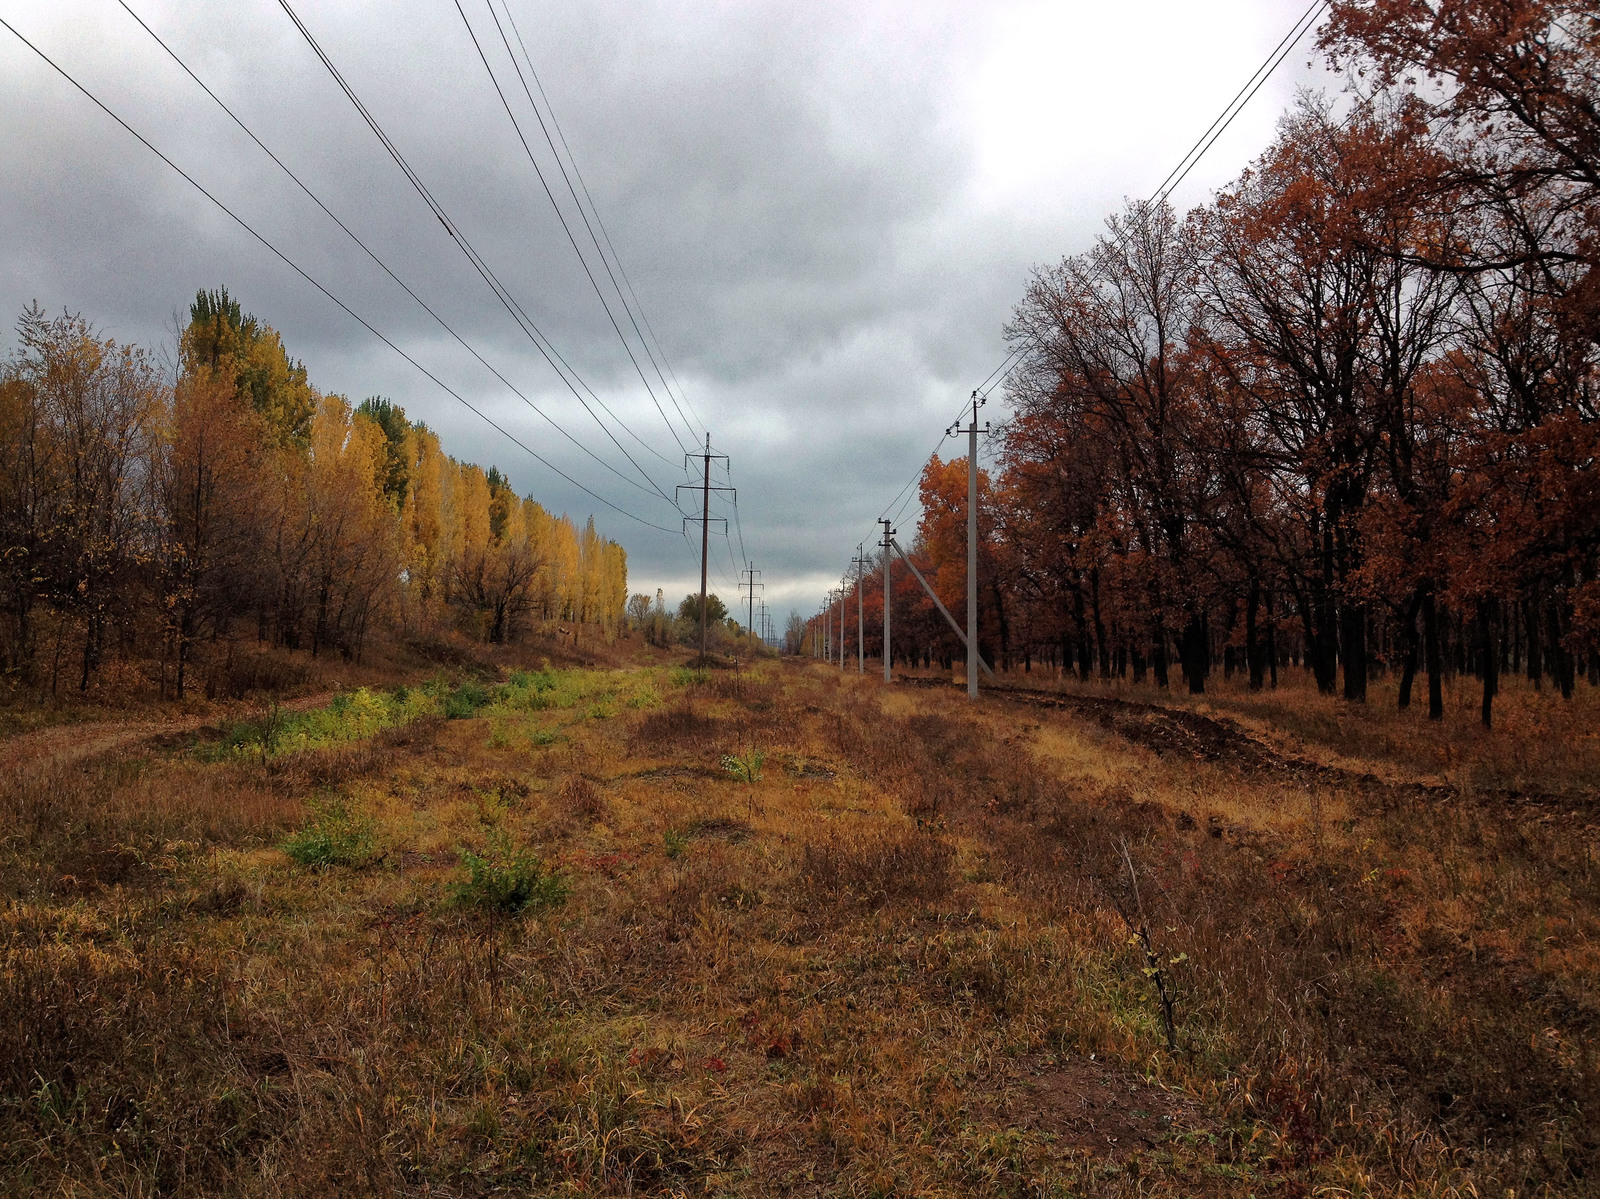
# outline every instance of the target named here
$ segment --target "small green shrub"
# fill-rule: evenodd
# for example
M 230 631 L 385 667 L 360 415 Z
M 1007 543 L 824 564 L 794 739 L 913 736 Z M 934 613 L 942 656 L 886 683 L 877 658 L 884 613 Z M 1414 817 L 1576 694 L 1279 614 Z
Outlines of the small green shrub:
M 462 863 L 468 868 L 468 878 L 451 886 L 451 896 L 458 904 L 518 914 L 530 908 L 554 906 L 563 902 L 570 892 L 567 882 L 558 872 L 547 870 L 541 860 L 530 851 L 515 848 L 503 833 L 490 834 L 488 849 L 482 857 L 464 848 L 459 850 Z
M 724 755 L 721 760 L 722 769 L 736 779 L 751 785 L 760 780 L 765 754 L 761 749 L 751 748 L 745 755 Z
M 351 811 L 342 801 L 331 801 L 313 809 L 313 819 L 302 829 L 288 837 L 280 846 L 288 856 L 303 865 L 318 867 L 366 865 L 372 858 L 375 844 L 371 819 Z
M 688 836 L 682 831 L 674 829 L 668 829 L 664 836 L 664 843 L 666 855 L 669 859 L 676 859 L 686 852 L 689 846 Z
M 706 670 L 698 668 L 682 667 L 675 667 L 671 673 L 671 682 L 675 687 L 699 686 L 707 683 L 708 675 Z
M 444 700 L 444 714 L 449 719 L 464 719 L 473 717 L 478 710 L 488 705 L 492 699 L 489 693 L 479 682 L 469 680 L 461 685 Z

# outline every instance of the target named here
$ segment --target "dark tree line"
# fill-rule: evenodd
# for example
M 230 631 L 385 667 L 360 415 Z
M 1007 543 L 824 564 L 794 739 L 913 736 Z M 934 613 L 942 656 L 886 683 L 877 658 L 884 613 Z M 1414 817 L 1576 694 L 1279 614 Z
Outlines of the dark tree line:
M 1396 674 L 1402 708 L 1425 678 L 1430 716 L 1442 717 L 1444 676 L 1469 671 L 1481 679 L 1486 725 L 1501 674 L 1515 668 L 1569 696 L 1580 674 L 1600 684 L 1600 25 L 1591 6 L 1530 0 L 1349 0 L 1335 5 L 1322 48 L 1352 81 L 1338 101 L 1304 96 L 1263 155 L 1210 203 L 1182 216 L 1161 204 L 1129 204 L 1090 249 L 1036 273 L 1009 329 L 1024 358 L 1010 379 L 997 476 L 982 479 L 981 650 L 1013 666 L 1044 660 L 1088 678 L 1127 674 L 1202 692 L 1213 671 L 1246 673 L 1252 687 L 1270 686 L 1283 666 L 1304 666 L 1322 691 L 1364 702 L 1374 669 Z M 965 463 L 933 460 L 924 474 L 918 560 L 958 619 L 965 608 Z M 911 580 L 897 581 L 896 620 L 920 658 L 949 661 L 962 651 Z

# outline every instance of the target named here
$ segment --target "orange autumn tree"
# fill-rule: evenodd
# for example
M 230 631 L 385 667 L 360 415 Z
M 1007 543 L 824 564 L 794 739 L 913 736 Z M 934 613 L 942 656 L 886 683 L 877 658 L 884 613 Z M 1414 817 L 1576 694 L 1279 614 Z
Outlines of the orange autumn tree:
M 1009 380 L 998 477 L 986 499 L 986 578 L 1000 581 L 996 604 L 1025 663 L 1035 654 L 1083 678 L 1134 675 L 1175 655 L 1193 688 L 1217 665 L 1264 687 L 1286 666 L 1306 669 L 1320 689 L 1363 703 L 1373 673 L 1395 675 L 1399 705 L 1408 706 L 1417 674 L 1427 675 L 1430 717 L 1443 718 L 1443 680 L 1464 672 L 1479 678 L 1486 726 L 1503 671 L 1513 668 L 1569 697 L 1581 674 L 1600 684 L 1600 201 L 1600 20 L 1585 6 L 1524 0 L 1342 0 L 1323 44 L 1364 82 L 1343 106 L 1308 97 L 1283 122 L 1277 139 L 1245 174 L 1188 217 L 1132 205 L 1092 248 L 1036 275 L 1010 327 L 1023 359 Z M 929 494 L 928 539 L 954 566 L 964 500 L 957 479 Z

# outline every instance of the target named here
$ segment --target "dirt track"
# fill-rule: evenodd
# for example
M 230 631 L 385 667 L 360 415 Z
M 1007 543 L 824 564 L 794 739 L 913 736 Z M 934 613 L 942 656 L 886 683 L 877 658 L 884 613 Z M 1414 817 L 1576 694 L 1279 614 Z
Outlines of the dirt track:
M 1234 722 L 1157 704 L 1000 685 L 983 693 L 1012 703 L 1068 712 L 1161 756 L 1170 754 L 1231 768 L 1243 774 L 1268 774 L 1306 783 L 1315 782 L 1352 789 L 1384 805 L 1418 800 L 1479 802 L 1533 810 L 1530 815 L 1555 815 L 1593 820 L 1600 815 L 1600 793 L 1592 791 L 1569 793 L 1521 792 L 1512 790 L 1463 792 L 1458 786 L 1390 782 L 1370 773 L 1354 771 L 1284 754 L 1251 735 Z M 955 687 L 944 679 L 907 678 L 906 682 L 925 687 Z
M 209 717 L 194 716 L 179 719 L 120 721 L 112 720 L 50 726 L 18 735 L 0 742 L 0 771 L 8 771 L 24 764 L 67 764 L 107 755 L 156 738 L 175 738 L 214 725 L 220 719 L 228 719 L 214 714 Z M 334 692 L 322 692 L 285 702 L 282 706 L 285 710 L 301 711 L 331 702 Z

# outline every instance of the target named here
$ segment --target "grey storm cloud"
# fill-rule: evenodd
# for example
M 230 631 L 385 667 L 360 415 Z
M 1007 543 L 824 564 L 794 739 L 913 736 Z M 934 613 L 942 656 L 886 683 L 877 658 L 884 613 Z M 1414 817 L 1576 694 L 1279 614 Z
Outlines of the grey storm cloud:
M 707 426 L 739 489 L 738 520 L 714 540 L 713 586 L 730 592 L 741 543 L 764 573 L 770 608 L 810 610 L 971 389 L 1004 357 L 1003 325 L 1033 266 L 1083 248 L 1121 198 L 1151 190 L 1302 9 L 1278 0 L 1220 1 L 1204 19 L 1174 0 L 1109 7 L 1084 3 L 508 3 L 596 205 L 693 413 L 682 422 L 635 342 L 657 398 L 647 395 L 553 210 L 462 21 L 468 18 L 602 287 L 610 288 L 501 43 L 486 0 L 290 1 L 297 12 L 459 227 L 582 379 L 633 431 L 614 435 L 668 496 L 684 478 L 681 447 Z M 676 531 L 680 515 L 646 486 L 481 281 L 274 2 L 228 4 L 128 3 L 383 260 L 525 395 L 636 486 L 574 449 L 448 336 L 299 191 L 158 47 L 116 0 L 0 3 L 0 15 L 312 276 L 457 391 L 562 470 L 633 514 Z M 697 548 L 600 505 L 493 432 L 248 236 L 10 35 L 0 30 L 0 306 L 13 315 L 30 301 L 81 312 L 116 339 L 171 346 L 175 320 L 198 289 L 224 285 L 280 333 L 323 391 L 390 397 L 440 431 L 451 454 L 504 469 L 518 487 L 554 509 L 587 516 L 628 548 L 633 588 L 682 593 L 697 576 Z M 1304 53 L 1217 148 L 1179 200 L 1196 203 L 1262 148 L 1292 87 L 1308 78 Z M 613 312 L 631 339 L 631 321 L 612 295 Z

